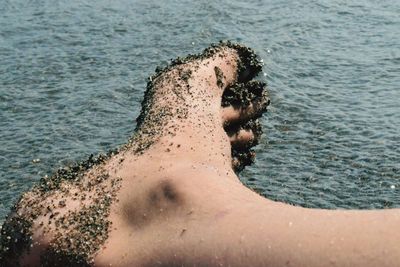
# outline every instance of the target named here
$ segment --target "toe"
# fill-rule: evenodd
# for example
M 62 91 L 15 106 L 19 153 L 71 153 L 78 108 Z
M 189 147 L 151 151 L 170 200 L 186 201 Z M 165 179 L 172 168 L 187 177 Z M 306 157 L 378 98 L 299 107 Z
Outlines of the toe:
M 262 133 L 262 128 L 260 122 L 257 120 L 251 120 L 238 127 L 228 127 L 227 132 L 230 137 L 232 148 L 232 167 L 236 172 L 240 172 L 242 170 L 247 166 L 253 164 L 255 157 L 255 152 L 252 150 L 250 148 L 258 144 L 260 138 Z
M 270 102 L 270 100 L 266 97 L 257 97 L 251 101 L 249 105 L 245 106 L 234 106 L 232 105 L 222 108 L 222 119 L 224 124 L 233 124 L 242 122 L 250 120 L 250 119 L 260 117 L 266 110 Z
M 223 94 L 221 102 L 221 106 L 223 107 L 222 113 L 223 123 L 228 124 L 246 121 L 252 118 L 261 116 L 266 109 L 270 102 L 266 90 L 266 84 L 262 82 L 258 81 L 252 81 L 245 83 L 238 83 L 226 89 Z
M 245 82 L 250 80 L 256 76 L 261 70 L 263 65 L 262 60 L 256 55 L 255 51 L 245 46 L 237 44 L 231 42 L 227 42 L 222 45 L 235 49 L 239 57 L 238 73 L 238 77 L 237 77 L 239 82 Z
M 229 136 L 231 144 L 233 148 L 243 148 L 252 146 L 255 141 L 255 136 L 252 130 L 250 129 L 240 129 L 239 131 Z
M 237 172 L 238 172 L 244 169 L 243 168 L 242 166 L 241 168 L 241 163 L 238 157 L 233 157 L 232 160 L 232 169 Z
M 206 82 L 207 84 L 202 86 L 210 88 L 218 88 L 221 93 L 226 87 L 230 86 L 236 82 L 238 73 L 238 67 L 239 57 L 237 51 L 231 48 L 227 47 L 219 47 L 211 50 L 207 50 L 203 52 L 203 56 L 207 58 L 204 59 L 200 58 L 201 64 L 195 64 L 195 67 L 193 71 L 193 78 L 199 82 Z
M 252 150 L 246 150 L 248 151 L 238 152 L 233 152 L 232 155 L 232 169 L 237 173 L 243 170 L 245 167 L 250 165 L 254 163 L 255 159 L 255 152 Z

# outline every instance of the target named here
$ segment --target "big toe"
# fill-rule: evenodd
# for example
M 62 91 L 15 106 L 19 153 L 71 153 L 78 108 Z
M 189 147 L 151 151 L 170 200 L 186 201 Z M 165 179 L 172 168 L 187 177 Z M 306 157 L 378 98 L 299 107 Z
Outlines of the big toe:
M 211 86 L 214 84 L 223 90 L 237 82 L 244 83 L 249 81 L 257 75 L 262 70 L 262 62 L 253 50 L 245 46 L 230 42 L 222 42 L 206 49 L 200 56 L 202 64 L 196 67 L 196 77 L 204 80 L 208 80 Z

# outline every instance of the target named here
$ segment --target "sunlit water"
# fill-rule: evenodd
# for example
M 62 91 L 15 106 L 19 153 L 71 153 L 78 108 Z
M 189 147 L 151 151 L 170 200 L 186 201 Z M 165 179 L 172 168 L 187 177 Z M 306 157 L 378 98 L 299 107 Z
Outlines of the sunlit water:
M 371 208 L 400 207 L 400 15 L 400 1 L 351 0 L 291 1 L 276 0 L 268 1 L 152 1 L 104 1 L 0 1 L 0 220 L 4 217 L 14 200 L 42 176 L 63 165 L 109 149 L 125 142 L 134 128 L 147 78 L 158 65 L 163 65 L 174 57 L 200 51 L 211 43 L 223 39 L 238 41 L 256 49 L 267 64 L 260 78 L 268 81 L 272 102 L 271 111 L 261 119 L 266 133 L 257 149 L 258 155 L 257 163 L 242 174 L 243 182 L 270 198 L 302 206 L 328 208 Z

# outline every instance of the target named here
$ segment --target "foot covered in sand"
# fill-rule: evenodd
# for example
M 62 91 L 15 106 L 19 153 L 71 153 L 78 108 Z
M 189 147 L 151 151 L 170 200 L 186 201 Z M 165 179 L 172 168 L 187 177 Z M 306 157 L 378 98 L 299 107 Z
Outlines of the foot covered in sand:
M 216 176 L 237 179 L 235 174 L 254 161 L 255 153 L 251 148 L 257 144 L 262 131 L 258 119 L 266 110 L 269 103 L 264 83 L 252 80 L 261 69 L 262 65 L 253 51 L 243 46 L 227 42 L 211 46 L 200 54 L 176 59 L 166 68 L 156 70 L 156 74 L 150 77 L 134 135 L 127 144 L 107 154 L 61 169 L 51 176 L 43 178 L 40 183 L 24 194 L 15 206 L 1 229 L 0 250 L 0 261 L 14 267 L 20 263 L 27 266 L 84 266 L 99 265 L 126 266 L 116 260 L 139 266 L 155 257 L 145 253 L 137 246 L 156 240 L 143 233 L 157 226 L 162 226 L 162 235 L 179 228 L 180 237 L 187 231 L 181 225 L 182 214 L 192 217 L 200 199 L 198 189 L 212 181 L 202 177 Z M 165 226 L 164 221 L 170 222 Z

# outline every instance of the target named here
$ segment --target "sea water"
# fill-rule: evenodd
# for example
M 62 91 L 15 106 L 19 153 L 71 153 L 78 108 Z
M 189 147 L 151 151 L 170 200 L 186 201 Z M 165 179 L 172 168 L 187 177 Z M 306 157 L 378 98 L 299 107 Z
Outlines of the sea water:
M 119 0 L 109 1 L 0 0 L 0 222 L 20 194 L 41 177 L 64 165 L 120 145 L 132 134 L 148 76 L 152 74 L 157 65 L 166 65 L 170 59 L 190 53 L 199 52 L 210 44 L 221 39 L 237 41 L 254 48 L 264 60 L 266 66 L 258 79 L 267 81 L 272 102 L 269 112 L 261 119 L 266 132 L 257 148 L 257 162 L 242 173 L 241 179 L 245 184 L 269 198 L 301 206 L 320 208 L 351 208 L 360 209 L 400 207 L 400 1 L 353 0 L 287 1 L 282 0 L 158 1 Z

